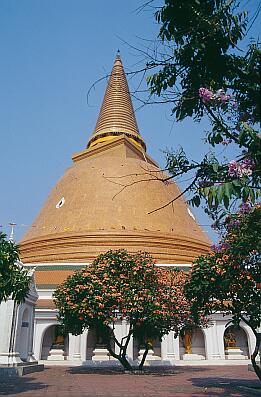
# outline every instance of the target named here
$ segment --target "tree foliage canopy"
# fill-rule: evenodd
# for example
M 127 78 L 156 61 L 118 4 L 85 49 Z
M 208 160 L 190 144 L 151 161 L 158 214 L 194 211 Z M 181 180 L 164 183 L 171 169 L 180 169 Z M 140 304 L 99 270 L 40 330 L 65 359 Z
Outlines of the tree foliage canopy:
M 18 262 L 19 260 L 18 246 L 13 242 L 6 239 L 6 235 L 0 231 L 0 303 L 10 297 L 17 302 L 21 302 L 26 296 L 29 291 L 29 287 L 31 278 L 28 274 L 28 271 L 24 268 L 20 266 Z
M 156 19 L 160 26 L 159 37 L 163 43 L 168 45 L 162 59 L 155 59 L 155 66 L 159 66 L 160 70 L 147 79 L 152 92 L 158 94 L 168 94 L 172 97 L 174 105 L 172 110 L 178 121 L 188 116 L 193 116 L 197 119 L 201 118 L 205 113 L 204 105 L 200 99 L 198 94 L 200 87 L 210 87 L 215 91 L 221 88 L 232 90 L 236 100 L 239 104 L 240 113 L 247 112 L 251 114 L 254 122 L 260 120 L 260 109 L 257 105 L 259 100 L 259 76 L 260 52 L 256 44 L 252 43 L 246 52 L 238 50 L 238 44 L 244 38 L 248 23 L 248 15 L 246 11 L 238 12 L 240 4 L 238 0 L 193 0 L 186 2 L 179 0 L 165 0 L 164 4 L 156 13 Z M 154 66 L 152 60 L 150 66 Z
M 92 264 L 77 272 L 60 285 L 54 294 L 57 307 L 59 311 L 59 318 L 66 331 L 78 335 L 86 328 L 94 328 L 97 334 L 101 334 L 108 350 L 113 357 L 117 358 L 125 368 L 132 369 L 126 358 L 127 346 L 132 336 L 137 339 L 140 345 L 144 345 L 145 351 L 141 367 L 145 360 L 151 341 L 157 339 L 161 340 L 163 336 L 173 329 L 177 336 L 183 327 L 193 324 L 189 306 L 184 296 L 183 289 L 186 276 L 183 272 L 177 270 L 169 271 L 156 267 L 150 255 L 146 253 L 139 253 L 132 255 L 123 250 L 111 251 L 97 257 Z M 126 320 L 130 326 L 128 332 L 123 340 L 118 340 L 115 332 L 115 323 Z M 112 348 L 115 343 L 116 351 Z
M 213 245 L 213 253 L 199 257 L 193 264 L 191 275 L 185 286 L 185 293 L 187 298 L 191 303 L 192 311 L 196 322 L 198 312 L 204 311 L 205 315 L 208 315 L 218 311 L 222 311 L 226 314 L 232 315 L 232 322 L 238 326 L 241 320 L 250 326 L 256 337 L 256 348 L 251 358 L 259 378 L 261 374 L 256 365 L 255 360 L 260 344 L 260 333 L 256 330 L 260 327 L 261 315 L 260 309 L 261 267 L 261 244 L 260 240 L 261 230 L 261 208 L 259 204 L 252 206 L 249 204 L 242 204 L 240 211 L 235 214 L 227 216 L 224 222 L 225 231 L 223 236 L 218 245 Z
M 212 149 L 207 151 L 199 162 L 189 158 L 182 148 L 167 153 L 167 168 L 174 179 L 189 174 L 191 181 L 185 192 L 190 194 L 190 203 L 198 207 L 203 201 L 211 210 L 221 205 L 228 208 L 233 200 L 251 201 L 255 202 L 260 193 L 261 171 L 260 166 L 261 160 L 260 137 L 256 126 L 260 119 L 260 44 L 253 41 L 243 48 L 239 48 L 253 21 L 249 19 L 248 11 L 240 11 L 240 2 L 236 0 L 194 0 L 190 1 L 174 0 L 165 0 L 163 5 L 156 13 L 156 19 L 160 26 L 159 38 L 161 42 L 160 49 L 153 54 L 147 65 L 149 70 L 157 68 L 156 72 L 146 79 L 151 93 L 172 104 L 172 112 L 178 122 L 191 116 L 196 122 L 207 116 L 210 122 L 210 130 L 206 135 L 205 140 Z M 217 154 L 222 149 L 227 150 L 223 158 Z M 253 18 L 259 13 L 259 6 Z

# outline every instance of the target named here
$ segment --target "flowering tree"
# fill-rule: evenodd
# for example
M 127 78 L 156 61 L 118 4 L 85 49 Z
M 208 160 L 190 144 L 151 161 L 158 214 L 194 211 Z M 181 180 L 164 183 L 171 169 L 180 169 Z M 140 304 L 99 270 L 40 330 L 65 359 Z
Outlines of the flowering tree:
M 255 201 L 259 193 L 261 152 L 257 124 L 260 120 L 260 45 L 252 41 L 246 49 L 238 47 L 247 34 L 258 14 L 258 9 L 251 17 L 247 11 L 240 11 L 240 2 L 236 0 L 192 0 L 188 1 L 178 0 L 164 0 L 162 5 L 156 12 L 156 20 L 161 25 L 155 52 L 148 49 L 149 54 L 147 68 L 151 72 L 154 67 L 157 71 L 152 75 L 148 76 L 147 80 L 151 96 L 160 97 L 159 103 L 168 102 L 172 107 L 172 113 L 178 122 L 189 116 L 199 122 L 204 116 L 209 119 L 212 128 L 206 135 L 206 142 L 212 146 L 212 151 L 208 150 L 199 162 L 189 158 L 182 148 L 166 153 L 167 168 L 171 176 L 177 179 L 187 174 L 191 181 L 185 189 L 192 205 L 198 206 L 203 202 L 207 208 L 216 209 L 221 205 L 227 207 L 238 198 L 244 202 L 248 200 Z M 227 154 L 223 158 L 218 154 L 221 150 Z
M 258 132 L 255 128 L 256 119 L 249 113 L 242 114 L 239 110 L 239 106 L 233 94 L 225 94 L 224 90 L 220 89 L 214 92 L 206 88 L 199 88 L 199 97 L 202 101 L 210 117 L 212 125 L 212 129 L 208 134 L 206 140 L 214 147 L 220 144 L 224 146 L 231 146 L 230 150 L 237 159 L 233 158 L 229 161 L 226 157 L 222 159 L 218 159 L 213 152 L 207 154 L 200 163 L 189 163 L 188 159 L 184 168 L 178 161 L 171 170 L 186 173 L 192 170 L 195 170 L 195 177 L 190 188 L 193 192 L 191 203 L 198 206 L 202 198 L 206 198 L 209 209 L 217 208 L 222 203 L 227 209 L 232 199 L 239 199 L 244 202 L 251 201 L 254 203 L 257 200 L 260 193 L 261 171 L 260 166 L 261 160 L 260 139 Z
M 57 289 L 54 294 L 56 306 L 59 310 L 59 318 L 66 331 L 76 335 L 82 333 L 85 328 L 94 328 L 97 334 L 101 336 L 102 340 L 110 354 L 119 361 L 126 370 L 133 370 L 126 356 L 128 345 L 132 336 L 146 349 L 138 369 L 142 369 L 149 349 L 156 338 L 160 339 L 172 329 L 177 336 L 184 327 L 193 324 L 188 303 L 183 294 L 183 288 L 186 277 L 183 272 L 176 270 L 169 271 L 156 267 L 150 255 L 146 253 L 139 253 L 132 255 L 122 249 L 117 251 L 110 251 L 97 257 L 92 264 L 70 276 Z M 125 320 L 129 323 L 128 333 L 120 341 L 115 333 L 115 323 Z
M 255 8 L 254 1 L 249 7 L 255 10 L 252 14 L 242 10 L 240 2 L 236 0 L 193 0 L 189 1 L 175 0 L 164 0 L 162 6 L 156 11 L 156 19 L 160 26 L 158 51 L 150 54 L 148 69 L 157 68 L 156 72 L 147 78 L 150 94 L 160 97 L 160 103 L 165 101 L 172 104 L 172 113 L 178 122 L 190 116 L 199 123 L 202 118 L 208 118 L 211 127 L 204 137 L 208 146 L 205 153 L 199 161 L 190 158 L 182 148 L 166 153 L 167 165 L 170 175 L 178 180 L 186 174 L 192 179 L 184 191 L 187 195 L 191 204 L 197 206 L 204 204 L 206 211 L 214 221 L 213 227 L 220 231 L 221 240 L 213 253 L 199 258 L 195 263 L 190 280 L 186 288 L 186 297 L 193 300 L 193 312 L 196 318 L 197 309 L 203 309 L 206 315 L 220 309 L 232 315 L 233 322 L 246 321 L 256 336 L 257 343 L 255 351 L 251 357 L 255 370 L 259 374 L 255 359 L 260 341 L 260 335 L 256 330 L 260 323 L 259 312 L 258 275 L 260 271 L 260 253 L 256 253 L 260 234 L 260 226 L 253 220 L 260 217 L 257 207 L 251 207 L 258 199 L 260 193 L 261 171 L 261 150 L 258 126 L 260 122 L 260 43 L 252 39 L 248 46 L 243 43 L 260 10 Z
M 31 279 L 26 269 L 21 267 L 18 263 L 19 259 L 18 246 L 11 241 L 8 241 L 5 234 L 0 232 L 0 303 L 10 297 L 17 302 L 21 302 L 25 297 L 29 291 L 29 287 Z
M 248 325 L 252 330 L 256 338 L 256 344 L 255 349 L 251 356 L 251 360 L 257 375 L 261 380 L 261 368 L 256 364 L 256 359 L 260 346 L 261 335 L 258 329 L 260 326 L 261 314 L 260 310 L 261 266 L 261 252 L 260 248 L 261 222 L 261 207 L 258 203 L 253 206 L 249 204 L 242 204 L 240 211 L 227 217 L 224 222 L 225 231 L 224 236 L 218 245 L 213 245 L 213 253 L 199 257 L 194 263 L 190 277 L 185 286 L 185 293 L 187 298 L 191 303 L 192 312 L 196 322 L 197 320 L 197 313 L 203 310 L 206 315 L 219 311 L 232 315 L 232 323 L 238 326 L 241 320 Z

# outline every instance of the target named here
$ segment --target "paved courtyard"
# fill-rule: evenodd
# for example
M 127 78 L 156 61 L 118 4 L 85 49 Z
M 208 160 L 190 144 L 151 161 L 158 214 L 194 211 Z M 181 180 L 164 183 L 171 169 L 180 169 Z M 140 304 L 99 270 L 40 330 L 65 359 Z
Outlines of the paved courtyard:
M 189 367 L 179 367 L 169 370 L 156 371 L 151 370 L 142 375 L 125 374 L 120 370 L 93 370 L 82 367 L 48 367 L 42 372 L 30 374 L 18 379 L 0 380 L 0 395 L 28 397 L 30 396 L 39 397 L 148 397 L 204 397 L 208 396 L 215 397 L 225 397 L 227 396 L 238 397 L 242 396 L 247 397 L 258 395 L 256 390 L 253 394 L 247 387 L 259 387 L 260 383 L 257 379 L 254 373 L 248 372 L 247 366 L 227 366 L 193 367 Z

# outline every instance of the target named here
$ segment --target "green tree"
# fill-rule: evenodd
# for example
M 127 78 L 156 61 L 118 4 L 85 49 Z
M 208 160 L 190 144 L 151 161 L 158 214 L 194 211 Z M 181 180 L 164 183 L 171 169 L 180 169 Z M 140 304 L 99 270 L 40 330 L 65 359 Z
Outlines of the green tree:
M 256 373 L 261 381 L 261 370 L 255 360 L 260 348 L 261 334 L 257 330 L 260 326 L 261 316 L 260 303 L 261 293 L 261 245 L 260 241 L 261 229 L 261 208 L 259 204 L 252 206 L 249 204 L 242 204 L 240 211 L 227 217 L 224 222 L 225 233 L 218 245 L 213 246 L 213 252 L 207 255 L 201 256 L 194 262 L 189 280 L 185 283 L 185 294 L 187 298 L 191 303 L 191 307 L 195 322 L 197 322 L 198 313 L 203 311 L 206 316 L 221 310 L 224 314 L 232 315 L 232 324 L 238 326 L 241 320 L 248 325 L 252 330 L 256 338 L 256 344 L 254 352 L 251 355 L 251 360 Z
M 24 299 L 29 291 L 29 287 L 31 279 L 32 278 L 28 275 L 28 271 L 19 264 L 19 259 L 18 246 L 14 242 L 6 240 L 6 235 L 0 231 L 0 303 L 6 300 L 10 297 L 19 303 Z
M 142 369 L 148 352 L 155 339 L 160 339 L 172 329 L 177 336 L 184 327 L 192 324 L 188 303 L 184 297 L 183 290 L 186 274 L 177 270 L 169 271 L 156 267 L 151 257 L 146 253 L 139 253 L 132 255 L 122 249 L 118 251 L 110 251 L 97 257 L 92 264 L 70 276 L 58 287 L 54 294 L 56 305 L 59 311 L 59 319 L 65 330 L 75 335 L 80 334 L 87 328 L 93 328 L 106 346 L 110 355 L 119 360 L 123 367 L 128 370 L 132 370 L 132 366 L 127 358 L 127 348 L 131 337 L 137 338 L 140 346 L 144 346 L 144 353 L 138 369 Z M 130 324 L 126 334 L 120 341 L 115 333 L 115 324 L 125 320 Z
M 216 310 L 221 310 L 232 315 L 233 322 L 245 321 L 252 329 L 256 337 L 256 348 L 251 358 L 254 368 L 260 378 L 260 372 L 255 362 L 261 335 L 256 330 L 260 323 L 259 311 L 260 295 L 258 278 L 260 274 L 260 225 L 254 219 L 261 220 L 257 207 L 245 214 L 243 209 L 257 201 L 260 193 L 261 171 L 261 158 L 260 135 L 257 127 L 260 122 L 260 44 L 252 40 L 246 45 L 247 34 L 260 10 L 260 4 L 250 19 L 247 11 L 240 11 L 241 3 L 236 0 L 194 0 L 187 2 L 180 0 L 165 0 L 163 5 L 156 13 L 156 19 L 160 26 L 159 40 L 162 46 L 158 52 L 161 56 L 148 62 L 148 69 L 158 68 L 154 74 L 147 79 L 151 94 L 160 97 L 160 102 L 165 101 L 172 103 L 172 113 L 178 122 L 190 117 L 197 122 L 207 117 L 211 126 L 205 136 L 205 143 L 213 147 L 198 161 L 191 159 L 181 147 L 176 152 L 170 151 L 166 153 L 167 168 L 171 176 L 177 179 L 187 174 L 191 178 L 191 182 L 183 192 L 187 194 L 191 204 L 197 206 L 204 204 L 221 236 L 221 241 L 216 253 L 200 257 L 194 264 L 190 281 L 186 290 L 187 298 L 194 300 L 193 311 L 195 318 L 197 310 L 204 310 L 205 314 L 209 314 Z M 241 203 L 241 209 L 238 213 L 238 207 Z M 222 158 L 219 152 L 224 152 Z M 224 218 L 229 212 L 233 213 Z
M 260 43 L 251 42 L 244 51 L 239 46 L 247 33 L 259 11 L 260 6 L 250 20 L 247 11 L 239 11 L 241 3 L 236 0 L 165 0 L 163 5 L 156 13 L 156 19 L 160 26 L 159 38 L 161 45 L 156 53 L 151 54 L 147 66 L 148 70 L 157 68 L 156 72 L 147 78 L 151 95 L 159 96 L 161 103 L 165 101 L 172 103 L 172 113 L 178 122 L 190 117 L 199 122 L 204 116 L 209 119 L 211 127 L 206 136 L 206 142 L 212 146 L 212 152 L 207 151 L 200 162 L 189 158 L 182 148 L 167 153 L 167 169 L 175 179 L 188 174 L 192 181 L 185 191 L 189 196 L 191 204 L 197 206 L 206 202 L 207 207 L 216 208 L 221 204 L 227 208 L 234 199 L 255 201 L 259 194 L 261 172 L 260 167 L 261 152 L 257 124 L 260 120 Z M 226 156 L 222 158 L 216 154 L 216 149 L 224 148 L 229 146 Z

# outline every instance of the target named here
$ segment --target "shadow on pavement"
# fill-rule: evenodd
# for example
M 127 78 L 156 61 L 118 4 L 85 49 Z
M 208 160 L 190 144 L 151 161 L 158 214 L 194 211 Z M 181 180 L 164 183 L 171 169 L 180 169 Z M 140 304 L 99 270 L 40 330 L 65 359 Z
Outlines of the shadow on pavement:
M 141 375 L 164 376 L 170 376 L 175 375 L 186 372 L 194 372 L 192 373 L 207 371 L 207 368 L 189 367 L 145 367 L 143 371 L 136 370 L 133 372 L 128 371 L 124 371 L 124 369 L 120 367 L 108 368 L 97 368 L 82 366 L 73 367 L 69 367 L 67 371 L 71 374 L 87 374 L 112 375 L 137 375 L 137 376 Z
M 35 391 L 37 392 L 39 390 L 46 389 L 47 391 L 48 385 L 38 381 L 34 378 L 33 374 L 28 375 L 30 374 L 20 377 L 0 378 L 0 395 L 3 396 L 13 395 L 21 393 L 25 393 L 31 391 Z M 45 369 L 45 371 L 47 370 L 49 369 Z
M 253 397 L 258 395 L 261 396 L 261 385 L 259 379 L 253 380 L 236 379 L 231 378 L 219 377 L 208 377 L 206 378 L 190 378 L 191 384 L 194 386 L 203 388 L 205 391 L 207 396 L 216 396 L 220 397 L 231 396 Z M 210 389 L 223 389 L 217 391 Z

